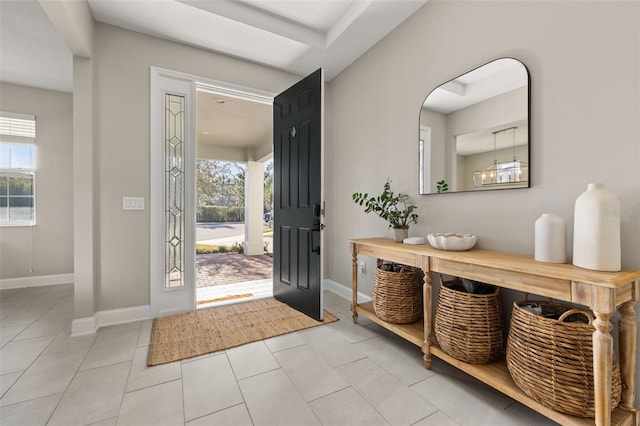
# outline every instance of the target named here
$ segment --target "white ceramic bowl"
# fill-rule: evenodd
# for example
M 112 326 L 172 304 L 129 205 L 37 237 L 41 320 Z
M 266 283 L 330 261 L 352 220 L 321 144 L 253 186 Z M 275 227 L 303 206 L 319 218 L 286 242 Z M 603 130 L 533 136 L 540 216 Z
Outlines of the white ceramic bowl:
M 435 248 L 443 250 L 456 251 L 462 251 L 471 249 L 475 245 L 477 238 L 475 234 L 449 233 L 429 233 L 427 237 L 430 244 Z

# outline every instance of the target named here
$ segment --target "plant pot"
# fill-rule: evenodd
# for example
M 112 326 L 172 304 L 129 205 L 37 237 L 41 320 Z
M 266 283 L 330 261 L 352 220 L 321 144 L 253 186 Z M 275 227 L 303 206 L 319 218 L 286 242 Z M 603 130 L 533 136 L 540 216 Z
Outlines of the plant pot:
M 408 233 L 409 227 L 404 227 L 406 228 L 393 228 L 393 240 L 396 242 L 403 242 L 404 239 L 408 237 Z

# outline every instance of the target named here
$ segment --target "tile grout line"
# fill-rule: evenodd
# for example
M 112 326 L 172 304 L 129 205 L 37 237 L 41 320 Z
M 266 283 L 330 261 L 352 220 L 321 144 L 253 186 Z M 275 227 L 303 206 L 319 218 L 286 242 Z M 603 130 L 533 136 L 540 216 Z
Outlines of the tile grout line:
M 224 350 L 225 356 L 230 367 L 236 383 L 236 385 L 240 394 L 242 398 L 242 404 L 244 404 L 252 424 L 255 425 L 255 423 L 252 415 L 248 405 L 244 394 L 241 387 L 235 371 L 231 362 L 229 358 L 226 350 Z M 223 410 L 219 410 L 215 412 L 218 412 Z M 236 406 L 240 404 L 237 404 L 233 406 Z M 214 414 L 212 413 L 211 413 L 207 415 Z M 273 371 L 275 370 L 271 370 L 269 371 Z M 230 408 L 232 407 L 228 407 L 226 408 Z M 251 377 L 255 377 L 255 374 L 254 376 Z
M 140 336 L 142 332 L 142 322 L 141 322 L 135 344 L 133 356 L 132 360 L 130 361 L 129 370 L 127 374 L 127 377 L 125 381 L 122 395 L 120 399 L 120 403 L 118 407 L 118 411 L 116 417 L 116 424 L 119 419 L 123 404 L 125 395 L 128 393 L 126 391 L 129 380 L 131 376 L 131 371 L 133 368 L 137 346 Z M 107 420 L 106 418 L 102 420 Z M 83 370 L 86 371 L 88 370 Z
M 180 360 L 179 362 L 180 370 L 181 390 L 182 403 L 183 415 L 183 423 L 185 426 L 187 422 L 186 417 L 185 395 L 184 383 L 184 379 L 183 364 Z
M 70 386 L 76 378 L 80 372 L 90 371 L 95 369 L 112 365 L 116 365 L 121 363 L 110 364 L 105 366 L 96 367 L 80 371 L 81 366 L 82 366 L 91 350 L 95 347 L 98 335 L 100 332 L 99 330 L 95 332 L 96 338 L 94 339 L 79 365 L 65 389 L 62 393 L 62 395 L 56 406 L 52 411 L 45 424 L 49 424 L 53 416 L 59 407 Z M 102 419 L 101 421 L 106 419 Z M 126 382 L 125 385 L 126 388 Z
M 339 374 L 342 379 L 349 384 L 349 387 L 353 389 L 356 393 L 358 395 L 370 406 L 387 422 L 391 425 L 393 425 L 393 423 L 381 412 L 378 409 L 370 400 L 355 387 L 348 381 L 346 379 L 340 372 L 336 370 L 337 374 Z M 355 360 L 351 362 L 343 365 L 348 365 L 359 361 L 361 360 Z
M 8 389 L 0 396 L 0 400 L 4 397 L 23 376 L 26 372 L 43 354 L 46 350 L 53 342 L 57 336 L 64 332 L 59 332 L 58 334 L 54 335 L 53 339 L 43 348 L 29 365 L 25 369 L 20 371 L 20 375 Z M 3 348 L 10 343 L 15 342 L 24 341 L 29 339 L 24 339 L 15 341 L 14 339 L 24 332 L 28 328 L 35 322 L 51 310 L 58 304 L 62 302 L 66 297 L 62 297 L 59 301 L 54 304 L 53 306 L 38 317 L 28 325 L 19 333 L 3 346 Z M 49 289 L 40 296 L 46 295 L 52 289 Z M 30 338 L 33 339 L 46 337 L 50 337 L 46 335 L 44 336 Z M 34 398 L 27 400 L 21 402 L 31 401 L 39 398 Z M 29 304 L 27 303 L 23 307 Z M 11 374 L 10 372 L 5 374 Z M 14 404 L 8 404 L 11 405 L 16 405 Z
M 89 348 L 80 362 L 77 367 L 75 372 L 72 376 L 67 385 L 62 393 L 62 395 L 59 400 L 56 404 L 55 408 L 52 410 L 45 423 L 45 425 L 49 424 L 53 416 L 59 407 L 59 406 L 71 384 L 75 379 L 79 371 L 80 367 L 85 360 L 88 354 L 93 347 L 96 339 L 94 339 Z

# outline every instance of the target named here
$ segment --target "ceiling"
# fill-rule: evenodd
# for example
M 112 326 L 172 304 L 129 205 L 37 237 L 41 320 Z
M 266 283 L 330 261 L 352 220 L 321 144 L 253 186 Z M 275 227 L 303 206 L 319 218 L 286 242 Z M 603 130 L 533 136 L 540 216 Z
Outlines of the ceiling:
M 488 63 L 451 80 L 435 88 L 427 97 L 424 103 L 423 108 L 445 114 L 453 112 L 527 85 L 528 81 L 528 74 L 523 64 L 517 60 L 509 58 L 504 58 Z
M 231 161 L 244 161 L 251 160 L 260 161 L 270 157 L 272 153 L 272 105 L 260 102 L 251 101 L 204 90 L 198 90 L 196 102 L 197 106 L 197 157 L 203 159 L 211 159 Z
M 331 80 L 429 0 L 77 0 L 87 2 L 96 21 L 238 58 L 304 76 L 322 67 L 326 81 Z M 37 0 L 0 0 L 0 81 L 66 92 L 72 92 L 72 55 Z M 266 127 L 270 144 L 271 107 L 199 91 L 198 100 L 198 143 L 215 146 L 245 150 L 264 144 Z M 215 99 L 224 99 L 225 103 L 216 103 Z M 225 155 L 222 149 L 215 155 Z
M 0 0 L 0 81 L 41 88 L 66 92 L 71 92 L 73 84 L 72 77 L 72 55 L 61 37 L 56 31 L 37 0 L 12 1 Z
M 95 20 L 134 31 L 220 53 L 304 76 L 322 67 L 327 81 L 332 79 L 429 0 L 78 0 L 88 2 Z M 72 91 L 72 57 L 61 36 L 57 34 L 37 0 L 0 0 L 0 43 L 2 58 L 0 65 L 0 79 L 7 82 L 68 92 Z

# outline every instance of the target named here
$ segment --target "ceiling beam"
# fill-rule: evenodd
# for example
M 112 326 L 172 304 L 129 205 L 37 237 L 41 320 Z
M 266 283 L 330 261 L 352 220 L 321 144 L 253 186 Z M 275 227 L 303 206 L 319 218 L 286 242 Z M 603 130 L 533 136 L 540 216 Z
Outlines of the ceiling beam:
M 263 10 L 254 8 L 247 4 L 242 4 L 234 1 L 226 0 L 209 1 L 193 0 L 176 0 L 179 2 L 214 14 L 219 15 L 250 26 L 264 30 L 307 45 L 319 48 L 324 49 L 326 44 L 326 39 L 324 34 L 297 22 L 270 13 Z
M 346 12 L 338 19 L 327 33 L 325 41 L 325 47 L 328 47 L 340 37 L 344 31 L 348 29 L 354 22 L 373 2 L 373 0 L 366 0 L 353 2 L 352 4 Z
M 464 96 L 466 93 L 466 85 L 463 83 L 459 82 L 455 80 L 452 80 L 440 86 L 439 89 L 441 89 L 455 95 Z
M 40 0 L 39 3 L 49 18 L 57 32 L 62 36 L 65 42 L 74 56 L 78 56 L 91 59 L 93 48 L 94 20 L 87 0 Z

